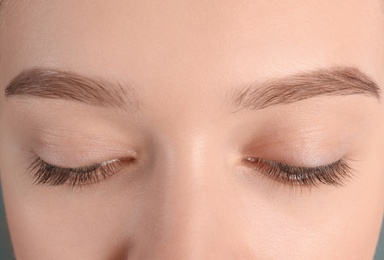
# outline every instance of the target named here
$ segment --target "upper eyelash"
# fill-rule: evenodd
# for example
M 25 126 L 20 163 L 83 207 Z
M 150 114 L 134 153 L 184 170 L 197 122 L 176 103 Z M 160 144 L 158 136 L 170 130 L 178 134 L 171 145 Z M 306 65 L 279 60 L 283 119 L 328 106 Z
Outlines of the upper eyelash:
M 273 179 L 286 184 L 305 186 L 318 186 L 319 184 L 323 184 L 337 186 L 343 185 L 347 179 L 349 179 L 353 175 L 351 167 L 342 159 L 328 165 L 313 167 L 304 167 L 292 166 L 278 162 L 271 161 L 259 158 L 248 157 L 244 159 L 246 163 L 251 164 L 252 168 Z
M 37 157 L 33 162 L 28 168 L 29 171 L 31 171 L 33 179 L 36 184 L 56 186 L 67 184 L 74 186 L 87 184 L 96 183 L 116 173 L 121 169 L 122 165 L 122 161 L 117 159 L 89 166 L 84 167 L 72 168 L 63 168 L 52 165 L 48 163 Z
M 248 157 L 243 160 L 251 164 L 253 168 L 273 179 L 283 183 L 295 185 L 308 186 L 316 186 L 321 183 L 324 184 L 338 186 L 344 184 L 345 180 L 352 176 L 352 170 L 346 162 L 342 159 L 331 164 L 317 167 L 304 167 L 292 166 L 285 164 L 258 158 Z M 58 186 L 67 183 L 73 186 L 85 184 L 95 183 L 116 173 L 121 167 L 122 161 L 117 159 L 85 167 L 71 168 L 63 168 L 55 166 L 45 162 L 41 159 L 37 157 L 28 168 L 32 173 L 35 184 L 47 184 L 53 186 Z M 130 161 L 134 160 L 132 157 Z

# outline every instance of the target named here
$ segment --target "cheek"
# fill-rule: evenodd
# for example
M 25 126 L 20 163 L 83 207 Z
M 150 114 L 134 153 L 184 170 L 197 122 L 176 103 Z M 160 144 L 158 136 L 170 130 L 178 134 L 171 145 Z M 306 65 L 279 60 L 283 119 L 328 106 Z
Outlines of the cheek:
M 303 192 L 293 195 L 286 195 L 290 198 L 278 198 L 274 202 L 257 199 L 251 194 L 245 195 L 241 207 L 237 210 L 242 213 L 237 220 L 239 226 L 237 230 L 241 236 L 246 235 L 248 244 L 252 246 L 255 251 L 255 255 L 261 255 L 274 259 L 302 259 L 304 255 L 306 259 L 372 259 L 378 237 L 382 216 L 383 199 L 378 200 L 377 192 L 365 193 L 364 197 L 361 196 L 361 190 L 356 189 L 345 196 L 345 189 L 341 194 L 331 191 L 326 195 L 312 190 L 311 194 Z M 372 188 L 378 190 L 377 186 Z
M 60 198 L 53 196 L 50 198 L 42 198 L 38 196 L 32 196 L 23 199 L 17 198 L 15 194 L 10 194 L 7 198 L 7 214 L 9 221 L 10 230 L 15 251 L 18 259 L 57 259 L 57 255 L 62 259 L 117 259 L 114 256 L 127 254 L 127 250 L 126 246 L 129 242 L 127 238 L 132 232 L 133 226 L 136 222 L 132 213 L 127 210 L 127 207 L 135 207 L 126 202 L 124 208 L 116 201 L 113 202 L 104 200 L 96 201 L 82 197 L 73 202 L 72 198 Z
M 373 254 L 381 221 L 383 200 L 377 196 L 381 191 L 377 180 L 355 183 L 344 189 L 326 189 L 307 191 L 282 191 L 282 187 L 278 187 L 275 191 L 266 189 L 246 189 L 242 186 L 230 189 L 231 197 L 224 200 L 215 199 L 207 210 L 206 215 L 200 214 L 199 218 L 211 219 L 216 209 L 222 209 L 220 216 L 216 216 L 216 220 L 202 224 L 209 232 L 211 239 L 210 243 L 226 243 L 235 248 L 242 248 L 242 252 L 248 251 L 248 256 L 257 256 L 263 259 L 299 259 L 304 256 L 309 259 L 369 259 Z M 150 252 L 154 249 L 159 250 L 158 245 L 166 234 L 175 233 L 181 234 L 187 231 L 182 228 L 186 224 L 175 219 L 171 223 L 159 222 L 159 211 L 166 208 L 162 201 L 155 202 L 153 194 L 144 199 L 132 197 L 138 191 L 120 192 L 113 191 L 103 192 L 83 193 L 38 192 L 27 194 L 23 192 L 17 193 L 17 185 L 4 178 L 4 194 L 11 233 L 17 257 L 21 259 L 55 259 L 59 255 L 66 259 L 105 259 L 120 259 L 128 254 L 131 238 L 135 237 L 133 244 L 139 244 L 140 248 L 134 249 L 144 252 Z M 163 230 L 158 238 L 149 238 L 155 230 Z M 172 219 L 175 211 L 165 213 Z M 195 232 L 182 235 L 193 237 Z M 191 215 L 189 219 L 198 219 Z
M 384 206 L 384 180 L 383 167 L 378 157 L 370 155 L 369 159 L 353 164 L 355 171 L 355 176 L 342 187 L 321 186 L 312 190 L 279 186 L 269 181 L 258 181 L 248 183 L 250 189 L 241 189 L 240 195 L 237 201 L 237 231 L 240 236 L 246 236 L 246 242 L 255 250 L 255 254 L 270 259 L 302 259 L 304 255 L 306 259 L 373 259 L 382 221 Z M 384 152 L 372 147 L 371 151 L 376 150 L 380 155 Z
M 17 259 L 36 259 L 40 260 L 47 259 L 71 259 L 122 259 L 127 253 L 127 243 L 139 218 L 132 209 L 136 209 L 140 207 L 133 202 L 137 201 L 132 194 L 138 194 L 127 186 L 125 190 L 114 190 L 106 185 L 107 189 L 98 189 L 99 187 L 72 188 L 68 187 L 63 188 L 56 187 L 52 188 L 35 186 L 28 182 L 29 178 L 21 174 L 21 169 L 15 165 L 7 167 L 3 163 L 2 172 L 2 181 L 5 205 L 12 242 Z

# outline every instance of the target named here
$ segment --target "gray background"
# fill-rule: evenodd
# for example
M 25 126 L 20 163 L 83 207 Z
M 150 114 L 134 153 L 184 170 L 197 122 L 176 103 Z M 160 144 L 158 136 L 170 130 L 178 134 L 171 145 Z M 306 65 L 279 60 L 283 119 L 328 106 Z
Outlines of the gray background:
M 12 255 L 11 245 L 9 239 L 7 227 L 4 213 L 4 209 L 2 201 L 1 188 L 0 190 L 0 260 L 3 260 L 14 259 Z M 376 254 L 375 260 L 384 260 L 384 227 L 383 227 L 380 240 Z

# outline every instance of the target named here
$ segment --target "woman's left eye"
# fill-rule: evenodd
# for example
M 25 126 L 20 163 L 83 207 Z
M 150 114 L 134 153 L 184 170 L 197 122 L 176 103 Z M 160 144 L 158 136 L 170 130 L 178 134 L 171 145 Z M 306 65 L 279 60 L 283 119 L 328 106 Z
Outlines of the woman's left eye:
M 342 159 L 328 165 L 313 167 L 305 167 L 293 166 L 281 163 L 263 159 L 251 157 L 246 157 L 243 161 L 249 167 L 272 179 L 285 184 L 304 186 L 310 187 L 311 186 L 317 186 L 320 184 L 339 186 L 344 184 L 346 180 L 352 177 L 352 168 Z
M 57 186 L 67 184 L 73 186 L 77 186 L 89 184 L 96 183 L 111 176 L 115 174 L 123 168 L 123 164 L 135 162 L 135 158 L 128 158 L 123 160 L 117 159 L 112 160 L 85 167 L 71 168 L 64 168 L 52 165 L 48 163 L 37 157 L 33 162 L 28 168 L 31 173 L 35 183 L 37 184 L 44 185 Z

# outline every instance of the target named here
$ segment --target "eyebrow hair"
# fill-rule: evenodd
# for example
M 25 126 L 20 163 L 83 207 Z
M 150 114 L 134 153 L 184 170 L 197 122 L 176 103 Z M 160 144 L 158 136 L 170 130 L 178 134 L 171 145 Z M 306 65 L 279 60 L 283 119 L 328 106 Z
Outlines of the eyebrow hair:
M 135 90 L 130 85 L 124 87 L 119 83 L 113 84 L 106 80 L 100 78 L 83 76 L 73 72 L 42 68 L 33 68 L 24 71 L 14 78 L 5 89 L 5 97 L 20 96 L 35 97 L 53 99 L 62 99 L 80 102 L 91 105 L 104 107 L 127 108 L 128 106 L 135 109 L 139 109 L 139 104 Z
M 270 106 L 287 104 L 319 96 L 341 96 L 361 94 L 362 95 L 375 97 L 380 101 L 380 87 L 369 77 L 356 68 L 352 67 L 333 67 L 329 68 L 324 68 L 312 71 L 298 73 L 280 78 L 272 79 L 262 82 L 256 82 L 241 90 L 236 90 L 232 93 L 231 104 L 235 109 L 235 112 L 245 109 L 262 109 Z M 62 99 L 76 101 L 96 106 L 125 108 L 129 106 L 137 110 L 140 106 L 135 90 L 130 86 L 123 88 L 119 83 L 113 84 L 103 79 L 86 77 L 72 72 L 66 72 L 58 70 L 43 68 L 33 68 L 22 72 L 11 81 L 5 90 L 5 97 L 16 96 L 28 96 L 53 99 Z
M 337 96 L 360 95 L 370 96 L 380 100 L 380 87 L 368 76 L 355 67 L 350 67 L 334 66 L 336 67 L 323 68 L 307 72 L 302 72 L 276 79 L 272 79 L 262 82 L 255 82 L 241 90 L 236 90 L 230 93 L 231 97 L 226 96 L 226 99 L 234 109 L 233 113 L 244 109 L 250 109 L 254 110 L 261 109 L 271 106 L 287 104 L 319 96 Z

